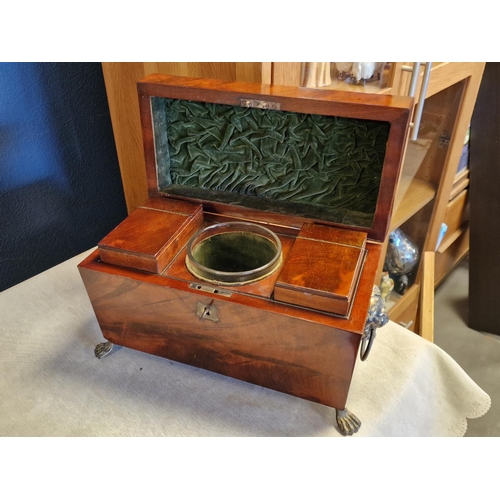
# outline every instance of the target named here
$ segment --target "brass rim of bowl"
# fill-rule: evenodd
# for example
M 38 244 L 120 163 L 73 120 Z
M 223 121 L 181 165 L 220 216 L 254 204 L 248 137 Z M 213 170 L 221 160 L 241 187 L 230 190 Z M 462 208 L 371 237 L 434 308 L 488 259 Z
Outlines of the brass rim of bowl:
M 213 284 L 224 285 L 242 285 L 262 280 L 271 275 L 276 271 L 281 264 L 282 260 L 282 246 L 279 237 L 272 231 L 258 224 L 242 222 L 229 222 L 208 226 L 197 233 L 190 239 L 187 246 L 186 265 L 190 273 L 202 280 Z M 219 234 L 228 234 L 234 232 L 248 232 L 269 240 L 275 247 L 276 251 L 274 257 L 267 263 L 256 268 L 244 271 L 219 271 L 205 266 L 197 261 L 194 257 L 192 251 L 198 244 Z M 205 239 L 202 235 L 210 233 Z

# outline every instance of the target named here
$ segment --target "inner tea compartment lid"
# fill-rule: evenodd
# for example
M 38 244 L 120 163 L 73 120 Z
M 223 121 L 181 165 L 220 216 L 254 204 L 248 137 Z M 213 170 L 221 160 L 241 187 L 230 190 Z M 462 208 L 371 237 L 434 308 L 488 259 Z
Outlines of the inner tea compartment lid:
M 110 264 L 128 267 L 154 273 L 161 273 L 203 223 L 203 208 L 201 204 L 174 199 L 154 198 L 146 201 L 102 240 L 98 244 L 99 255 L 102 261 Z
M 275 285 L 274 298 L 279 301 L 341 315 L 347 317 L 350 310 L 365 256 L 365 248 L 368 234 L 362 232 L 345 230 L 316 224 L 304 224 L 294 244 L 283 269 Z

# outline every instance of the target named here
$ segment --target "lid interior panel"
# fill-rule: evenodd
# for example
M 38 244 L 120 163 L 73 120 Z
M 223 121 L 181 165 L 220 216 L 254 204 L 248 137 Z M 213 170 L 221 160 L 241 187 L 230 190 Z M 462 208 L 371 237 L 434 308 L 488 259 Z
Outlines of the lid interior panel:
M 229 204 L 364 228 L 373 226 L 391 123 L 383 121 L 254 108 L 160 97 L 151 97 L 158 188 L 160 193 Z

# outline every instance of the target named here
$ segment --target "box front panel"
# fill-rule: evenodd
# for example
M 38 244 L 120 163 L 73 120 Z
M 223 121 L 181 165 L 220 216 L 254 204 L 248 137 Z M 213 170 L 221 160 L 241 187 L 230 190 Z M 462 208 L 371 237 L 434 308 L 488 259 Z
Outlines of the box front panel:
M 297 318 L 274 313 L 265 308 L 251 307 L 234 303 L 229 299 L 215 299 L 205 294 L 192 293 L 80 267 L 80 271 L 105 338 L 113 343 L 164 357 L 337 408 L 345 406 L 360 339 L 360 335 Z

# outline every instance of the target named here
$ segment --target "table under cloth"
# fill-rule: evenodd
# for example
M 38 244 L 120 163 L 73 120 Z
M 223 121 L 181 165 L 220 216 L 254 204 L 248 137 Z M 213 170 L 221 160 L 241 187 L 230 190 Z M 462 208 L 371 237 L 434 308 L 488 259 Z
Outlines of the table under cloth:
M 339 436 L 335 422 L 335 410 L 322 405 L 141 352 L 116 346 L 110 355 L 100 360 L 94 356 L 94 348 L 103 338 L 76 266 L 91 252 L 87 251 L 0 294 L 0 436 L 333 436 Z M 467 418 L 479 418 L 489 410 L 491 399 L 444 350 L 391 321 L 379 330 L 369 358 L 356 364 L 346 407 L 361 419 L 362 425 L 355 437 L 372 436 L 463 436 L 467 428 Z

